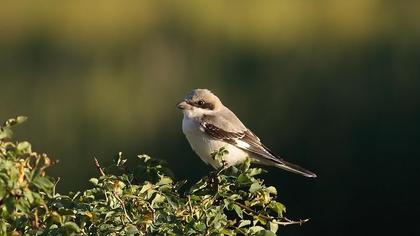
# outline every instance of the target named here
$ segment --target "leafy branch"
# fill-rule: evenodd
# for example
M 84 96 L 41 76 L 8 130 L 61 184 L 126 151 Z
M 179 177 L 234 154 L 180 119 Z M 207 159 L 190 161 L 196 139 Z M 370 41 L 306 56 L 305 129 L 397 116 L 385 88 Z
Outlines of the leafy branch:
M 34 235 L 186 235 L 275 235 L 280 226 L 305 223 L 309 220 L 292 221 L 284 217 L 286 207 L 276 200 L 277 192 L 275 187 L 265 185 L 262 179 L 256 177 L 264 171 L 259 168 L 251 168 L 249 160 L 239 165 L 223 169 L 205 176 L 192 186 L 183 181 L 175 181 L 170 170 L 160 161 L 141 154 L 137 159 L 126 160 L 121 153 L 114 157 L 111 165 L 103 167 L 95 157 L 94 163 L 100 175 L 89 180 L 93 187 L 83 191 L 66 194 L 56 193 L 55 188 L 59 181 L 47 175 L 46 170 L 54 164 L 46 154 L 34 153 L 29 142 L 15 142 L 11 140 L 11 126 L 23 122 L 24 118 L 8 119 L 0 129 L 0 235 L 8 234 L 17 235 L 29 234 Z M 219 155 L 223 155 L 224 151 L 220 150 Z

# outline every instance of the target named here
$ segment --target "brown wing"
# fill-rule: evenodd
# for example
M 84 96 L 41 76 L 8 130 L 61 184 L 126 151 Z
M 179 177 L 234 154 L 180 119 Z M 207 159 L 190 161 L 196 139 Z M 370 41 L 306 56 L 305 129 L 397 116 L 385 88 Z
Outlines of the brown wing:
M 278 163 L 283 164 L 283 160 L 277 157 L 267 148 L 261 143 L 259 138 L 248 129 L 242 132 L 231 132 L 223 130 L 212 124 L 204 121 L 200 123 L 206 133 L 211 137 L 218 140 L 222 140 L 237 147 L 250 152 L 261 156 L 274 162 Z
M 274 154 L 266 147 L 262 144 L 259 138 L 248 129 L 240 132 L 231 132 L 223 130 L 212 124 L 203 120 L 200 124 L 201 126 L 208 135 L 214 139 L 224 141 L 237 147 L 255 154 L 254 158 L 260 161 L 261 164 L 267 164 L 273 162 L 274 166 L 308 177 L 316 177 L 316 174 L 303 168 L 299 166 L 285 161 Z

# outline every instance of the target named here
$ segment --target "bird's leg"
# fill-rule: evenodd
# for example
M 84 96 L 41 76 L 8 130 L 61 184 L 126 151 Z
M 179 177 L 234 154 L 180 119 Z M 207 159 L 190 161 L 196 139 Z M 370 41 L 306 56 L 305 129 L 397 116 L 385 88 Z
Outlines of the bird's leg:
M 214 171 L 212 171 L 209 177 L 209 185 L 212 186 L 218 186 L 219 182 L 218 176 L 225 170 L 228 168 L 228 163 L 226 161 L 222 160 L 222 166 L 218 169 Z
M 218 180 L 218 177 L 226 168 L 227 170 L 228 164 L 226 160 L 225 160 L 223 156 L 228 154 L 228 151 L 224 148 L 226 147 L 223 147 L 216 151 L 211 154 L 211 157 L 218 162 L 221 163 L 221 167 L 218 169 L 212 172 L 210 176 L 209 175 L 210 184 L 214 184 L 214 182 L 217 186 L 219 182 Z
M 216 176 L 217 176 L 222 172 L 227 169 L 228 165 L 228 164 L 223 158 L 221 161 L 222 165 L 218 171 L 216 172 Z
M 218 175 L 224 170 L 227 168 L 228 164 L 224 157 L 226 155 L 229 153 L 227 149 L 225 147 L 221 147 L 219 150 L 215 151 L 211 154 L 212 158 L 218 162 L 222 165 L 216 173 L 216 175 Z

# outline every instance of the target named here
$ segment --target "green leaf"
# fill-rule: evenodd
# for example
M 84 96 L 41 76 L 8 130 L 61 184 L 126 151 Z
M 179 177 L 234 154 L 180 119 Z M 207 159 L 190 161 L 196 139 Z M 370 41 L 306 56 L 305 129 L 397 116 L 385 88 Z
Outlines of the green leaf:
M 164 202 L 166 198 L 162 195 L 158 193 L 157 192 L 154 198 L 151 203 L 152 208 L 155 204 L 158 204 Z
M 130 224 L 131 225 L 129 225 L 125 227 L 125 231 L 127 235 L 128 236 L 139 234 L 139 230 L 135 226 Z
M 249 231 L 251 235 L 257 235 L 257 233 L 261 232 L 262 230 L 262 232 L 266 231 L 265 228 L 262 227 L 262 226 L 256 225 L 258 226 L 253 226 L 249 228 Z M 262 235 L 264 235 L 263 233 Z
M 142 161 L 146 163 L 147 162 L 151 159 L 151 157 L 145 154 L 141 154 L 143 155 L 138 155 L 137 157 L 142 160 Z
M 7 210 L 9 214 L 11 214 L 15 211 L 16 201 L 14 198 L 10 197 L 9 197 L 5 199 L 4 198 L 5 207 L 6 205 L 6 210 Z
M 200 222 L 195 222 L 194 224 L 194 228 L 199 231 L 201 232 L 205 231 L 206 227 L 206 225 L 202 222 L 198 221 Z
M 17 153 L 20 155 L 27 153 L 31 153 L 32 152 L 31 145 L 29 142 L 25 141 L 18 143 L 16 147 Z
M 1 200 L 5 197 L 7 192 L 6 187 L 6 186 L 3 181 L 4 180 L 0 179 L 0 200 Z
M 152 184 L 150 183 L 145 183 L 142 187 L 140 191 L 140 193 L 144 193 L 150 189 L 153 188 Z
M 262 190 L 262 186 L 257 182 L 255 182 L 250 186 L 249 191 L 250 193 L 254 193 L 260 190 L 261 188 Z
M 276 217 L 282 217 L 284 212 L 286 211 L 286 207 L 281 203 L 280 202 L 272 201 L 271 203 L 270 201 L 269 208 L 276 212 L 278 216 Z
M 34 202 L 34 198 L 33 194 L 30 190 L 26 189 L 28 190 L 24 190 L 24 195 L 30 204 L 32 204 Z M 1 184 L 1 180 L 0 182 Z M 1 189 L 1 185 L 0 187 Z
M 16 119 L 17 124 L 22 124 L 20 123 L 27 122 L 25 121 L 29 118 L 25 116 L 18 116 Z
M 51 196 L 52 194 L 52 190 L 54 186 L 54 184 L 49 178 L 42 176 L 38 176 L 33 179 L 32 184 L 33 184 L 40 189 L 44 191 L 47 195 Z
M 251 224 L 251 221 L 249 220 L 241 220 L 239 225 L 238 228 L 240 228 Z
M 106 213 L 104 217 L 106 219 L 107 219 L 114 215 L 115 211 L 110 211 L 106 212 Z
M 60 224 L 62 223 L 62 218 L 60 214 L 54 211 L 55 212 L 52 212 L 50 213 L 50 217 L 51 221 L 55 223 Z
M 256 236 L 276 236 L 276 234 L 269 230 L 261 230 L 254 234 Z
M 234 204 L 233 207 L 234 210 L 238 216 L 239 217 L 242 219 L 243 219 L 243 213 L 241 207 L 237 206 L 239 205 Z
M 0 127 L 0 139 L 10 138 L 14 135 L 13 134 L 12 130 L 8 127 Z
M 278 229 L 279 225 L 275 223 L 271 222 L 269 222 L 270 230 L 271 232 L 276 233 Z
M 32 192 L 32 195 L 34 199 L 34 204 L 39 205 L 43 205 L 44 203 L 44 201 L 41 195 L 37 192 Z
M 255 176 L 260 174 L 264 171 L 260 168 L 253 168 L 249 170 L 249 176 Z
M 79 227 L 76 223 L 72 222 L 68 222 L 64 223 L 62 227 L 66 232 L 70 234 L 75 233 L 76 233 L 80 232 L 80 228 Z
M 228 199 L 223 199 L 224 203 L 224 207 L 229 210 L 232 210 L 233 209 L 233 205 L 232 201 L 231 201 Z
M 172 182 L 174 181 L 170 178 L 165 176 L 163 176 L 159 179 L 161 180 L 155 185 L 166 185 L 174 183 Z
M 269 188 L 268 186 L 265 190 L 269 193 L 274 194 L 272 195 L 277 195 L 277 191 L 275 187 L 271 186 Z
M 237 180 L 238 184 L 243 185 L 247 185 L 245 186 L 252 184 L 252 181 L 246 174 L 242 173 L 237 177 Z
M 97 186 L 99 182 L 100 181 L 96 178 L 90 178 L 89 181 L 91 183 L 95 186 Z
M 0 235 L 7 235 L 7 226 L 6 222 L 4 222 L 1 218 L 0 221 Z

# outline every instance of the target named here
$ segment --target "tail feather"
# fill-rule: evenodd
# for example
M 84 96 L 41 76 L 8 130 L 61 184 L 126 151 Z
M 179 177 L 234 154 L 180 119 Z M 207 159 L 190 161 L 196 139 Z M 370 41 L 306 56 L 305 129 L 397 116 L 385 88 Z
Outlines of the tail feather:
M 290 172 L 302 175 L 306 177 L 309 177 L 314 178 L 318 176 L 314 173 L 299 166 L 295 164 L 290 163 L 283 160 L 281 162 L 277 162 L 273 165 L 279 168 L 283 169 Z

